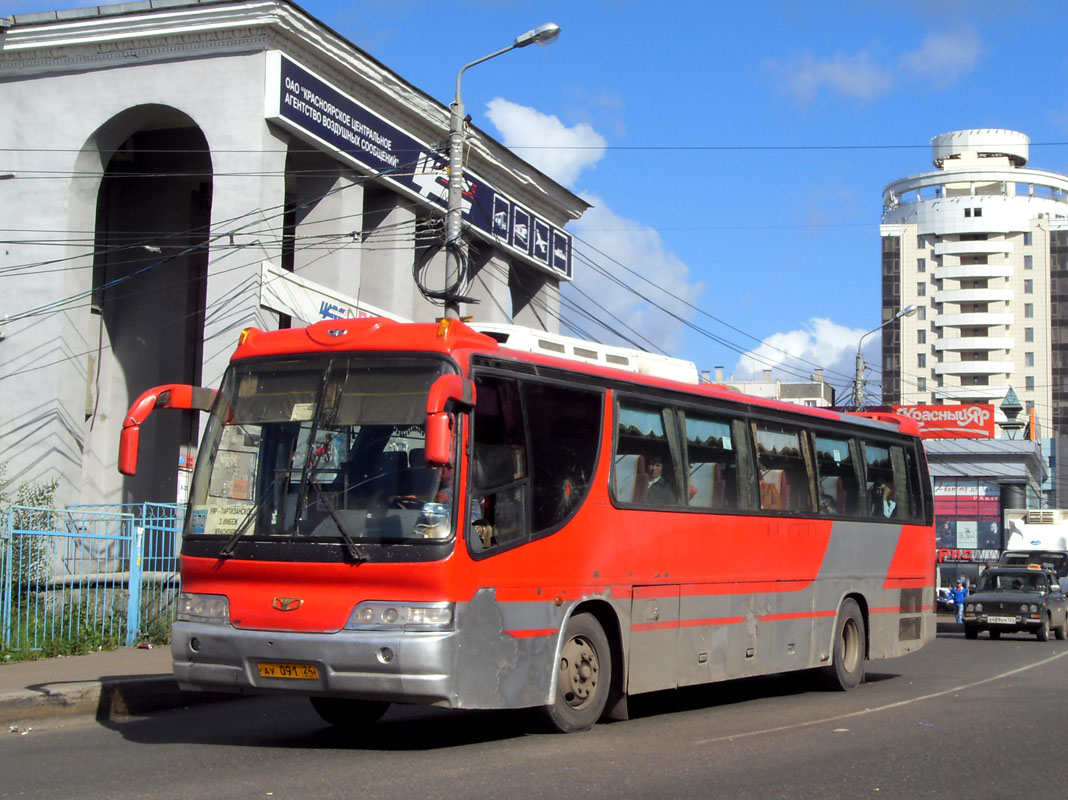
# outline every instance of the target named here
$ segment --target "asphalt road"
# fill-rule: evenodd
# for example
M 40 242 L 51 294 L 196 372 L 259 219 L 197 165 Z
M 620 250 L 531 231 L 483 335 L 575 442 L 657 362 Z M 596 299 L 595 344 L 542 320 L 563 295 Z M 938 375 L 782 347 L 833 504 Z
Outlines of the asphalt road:
M 1018 635 L 968 642 L 959 634 L 942 634 L 929 648 L 901 659 L 870 663 L 868 681 L 850 694 L 821 691 L 805 674 L 749 680 L 641 697 L 630 721 L 600 725 L 588 733 L 567 736 L 540 732 L 532 714 L 394 708 L 367 735 L 347 738 L 319 721 L 304 700 L 270 698 L 218 703 L 116 722 L 58 722 L 28 731 L 0 732 L 0 797 L 95 798 L 583 798 L 621 797 L 702 798 L 973 798 L 1066 797 L 1065 742 L 1068 724 L 1068 643 Z

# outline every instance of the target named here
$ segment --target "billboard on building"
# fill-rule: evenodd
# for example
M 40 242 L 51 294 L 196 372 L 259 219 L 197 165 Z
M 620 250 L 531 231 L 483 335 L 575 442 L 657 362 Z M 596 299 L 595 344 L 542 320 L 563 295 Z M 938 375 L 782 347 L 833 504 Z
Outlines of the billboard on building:
M 968 478 L 949 478 L 935 477 L 934 482 L 935 510 L 937 545 L 938 549 L 963 550 L 1002 550 L 1000 518 L 1000 489 L 997 481 Z
M 994 406 L 990 404 L 957 404 L 955 405 L 896 405 L 892 407 L 894 413 L 914 419 L 920 425 L 922 438 L 993 438 L 995 433 Z
M 448 154 L 392 124 L 344 92 L 275 50 L 267 53 L 266 118 L 350 164 L 372 172 L 398 190 L 424 204 L 445 212 L 448 192 Z M 572 236 L 494 187 L 479 175 L 464 170 L 462 216 L 474 232 L 522 260 L 566 280 L 572 279 Z
M 1000 501 L 1000 487 L 996 481 L 971 478 L 934 477 L 934 488 L 936 539 L 936 553 L 938 586 L 950 586 L 957 577 L 963 577 L 973 583 L 982 565 L 996 562 L 1003 548 Z

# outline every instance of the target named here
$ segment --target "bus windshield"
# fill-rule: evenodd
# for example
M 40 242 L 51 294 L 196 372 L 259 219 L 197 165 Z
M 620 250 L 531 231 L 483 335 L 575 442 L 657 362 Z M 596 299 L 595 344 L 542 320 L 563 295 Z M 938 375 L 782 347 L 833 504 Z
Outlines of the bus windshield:
M 218 539 L 220 556 L 231 556 L 242 541 L 340 543 L 359 561 L 361 542 L 438 542 L 451 537 L 455 495 L 450 467 L 428 467 L 424 458 L 427 395 L 432 382 L 448 368 L 442 360 L 340 356 L 331 358 L 259 361 L 232 366 L 227 372 L 207 426 L 193 482 L 187 539 Z

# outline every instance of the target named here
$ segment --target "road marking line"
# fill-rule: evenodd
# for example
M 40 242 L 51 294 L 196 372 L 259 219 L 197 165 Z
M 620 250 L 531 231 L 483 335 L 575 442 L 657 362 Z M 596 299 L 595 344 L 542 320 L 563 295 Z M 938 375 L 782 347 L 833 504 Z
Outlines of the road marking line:
M 932 699 L 946 695 L 971 689 L 981 685 L 999 680 L 1049 663 L 1068 655 L 1068 650 L 1037 662 L 1010 670 L 987 678 L 918 697 L 900 701 L 873 708 L 868 708 L 844 714 L 787 725 L 699 740 L 695 744 L 709 744 L 767 734 L 834 722 L 842 720 L 897 708 Z

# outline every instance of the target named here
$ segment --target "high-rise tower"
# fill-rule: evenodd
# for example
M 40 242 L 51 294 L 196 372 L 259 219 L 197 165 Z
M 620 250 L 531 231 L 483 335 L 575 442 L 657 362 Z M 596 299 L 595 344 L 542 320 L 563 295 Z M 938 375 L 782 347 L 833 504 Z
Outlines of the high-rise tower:
M 883 402 L 913 404 L 992 403 L 998 407 L 1011 386 L 1029 414 L 1032 408 L 1042 437 L 1051 437 L 1057 430 L 1068 432 L 1068 273 L 1068 175 L 1027 168 L 1030 140 L 1026 135 L 1007 129 L 959 130 L 931 139 L 934 170 L 894 181 L 884 188 L 882 226 L 883 319 L 890 319 L 897 310 L 915 303 L 919 312 L 886 326 L 883 333 Z

